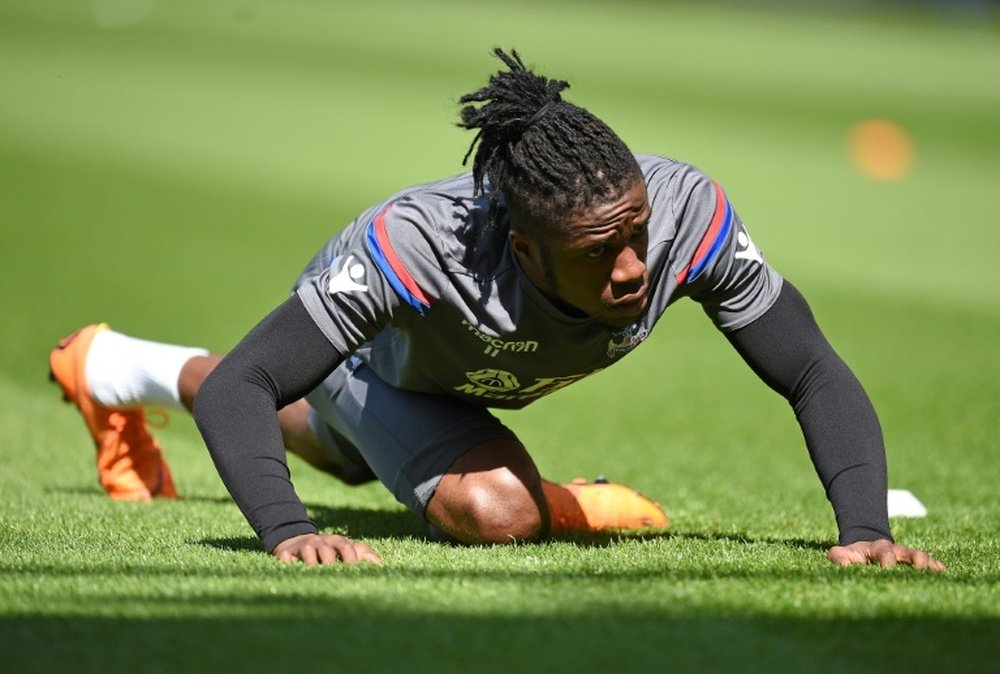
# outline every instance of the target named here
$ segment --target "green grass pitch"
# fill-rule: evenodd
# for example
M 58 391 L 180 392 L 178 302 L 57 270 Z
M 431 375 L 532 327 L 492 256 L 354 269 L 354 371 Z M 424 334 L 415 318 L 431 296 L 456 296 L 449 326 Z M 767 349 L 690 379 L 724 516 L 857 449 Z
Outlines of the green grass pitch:
M 4 671 L 695 671 L 996 672 L 1000 637 L 1000 421 L 1000 231 L 996 196 L 1000 175 L 1000 32 L 994 15 L 941 11 L 833 10 L 820 6 L 629 2 L 318 2 L 95 0 L 74 3 L 9 0 L 0 5 L 0 287 L 4 316 L 0 377 L 0 648 Z M 520 432 L 546 476 L 559 480 L 602 473 L 660 500 L 674 523 L 667 533 L 466 549 L 427 542 L 422 525 L 376 485 L 347 488 L 293 460 L 295 484 L 321 527 L 368 541 L 386 560 L 383 568 L 288 568 L 263 553 L 227 495 L 190 421 L 177 413 L 160 435 L 184 499 L 148 506 L 114 503 L 101 496 L 85 429 L 45 379 L 47 350 L 61 335 L 96 319 L 138 336 L 225 350 L 274 305 L 318 246 L 362 208 L 405 185 L 457 173 L 470 136 L 455 127 L 457 97 L 481 84 L 498 63 L 487 55 L 493 45 L 513 46 L 545 73 L 571 81 L 568 97 L 602 116 L 636 151 L 658 152 L 693 162 L 721 182 L 770 262 L 803 290 L 830 339 L 862 380 L 879 410 L 889 449 L 890 486 L 912 490 L 930 509 L 924 519 L 893 520 L 897 539 L 938 555 L 951 569 L 941 576 L 906 569 L 834 568 L 823 559 L 835 526 L 790 410 L 758 381 L 691 302 L 670 310 L 651 339 L 620 365 L 504 419 Z M 850 128 L 863 119 L 890 119 L 913 138 L 916 162 L 901 181 L 875 181 L 856 169 L 846 148 Z

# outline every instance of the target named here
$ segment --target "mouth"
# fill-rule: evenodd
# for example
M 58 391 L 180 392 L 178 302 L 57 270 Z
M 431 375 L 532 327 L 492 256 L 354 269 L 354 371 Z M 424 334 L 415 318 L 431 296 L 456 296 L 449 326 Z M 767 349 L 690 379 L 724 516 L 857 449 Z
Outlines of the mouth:
M 629 316 L 637 316 L 647 309 L 648 299 L 648 287 L 645 286 L 638 291 L 624 297 L 608 306 L 614 313 Z

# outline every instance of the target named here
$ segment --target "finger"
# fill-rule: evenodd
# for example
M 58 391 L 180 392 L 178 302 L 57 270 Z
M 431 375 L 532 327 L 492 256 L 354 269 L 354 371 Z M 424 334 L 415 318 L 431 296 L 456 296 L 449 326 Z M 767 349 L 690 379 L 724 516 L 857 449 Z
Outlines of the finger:
M 839 566 L 845 566 L 850 563 L 847 557 L 847 550 L 841 546 L 834 546 L 829 549 L 827 555 L 829 561 Z
M 318 558 L 319 564 L 334 564 L 338 562 L 340 558 L 337 551 L 333 546 L 326 544 L 321 544 L 317 546 Z
M 289 551 L 285 550 L 278 553 L 278 559 L 285 564 L 289 564 L 295 561 L 295 556 Z
M 872 561 L 877 561 L 882 568 L 889 568 L 894 567 L 897 563 L 897 546 L 893 545 L 879 545 L 871 550 L 875 557 Z
M 318 564 L 318 557 L 316 548 L 311 544 L 303 544 L 298 550 L 298 557 L 301 559 L 303 563 L 310 566 Z
M 360 543 L 355 546 L 360 561 L 378 564 L 382 564 L 382 559 L 366 544 Z
M 354 564 L 358 562 L 358 556 L 355 550 L 355 543 L 351 540 L 345 537 L 338 537 L 338 540 L 334 544 L 340 557 L 345 564 Z
M 929 569 L 936 572 L 943 572 L 947 571 L 947 567 L 938 560 L 932 557 L 923 550 L 906 548 L 902 546 L 897 546 L 902 552 L 897 555 L 897 560 L 902 563 L 910 563 L 914 568 L 921 569 Z
M 927 553 L 921 550 L 915 549 L 910 550 L 912 561 L 912 565 L 918 569 L 928 569 L 937 572 L 947 571 L 947 567 L 938 560 L 932 557 Z
M 830 548 L 827 554 L 828 559 L 836 565 L 841 566 L 846 566 L 850 564 L 849 551 L 845 548 L 841 546 L 835 546 Z
M 907 559 L 901 559 L 898 561 L 910 563 L 914 568 L 922 570 L 928 568 L 931 558 L 927 553 L 921 550 L 908 550 Z

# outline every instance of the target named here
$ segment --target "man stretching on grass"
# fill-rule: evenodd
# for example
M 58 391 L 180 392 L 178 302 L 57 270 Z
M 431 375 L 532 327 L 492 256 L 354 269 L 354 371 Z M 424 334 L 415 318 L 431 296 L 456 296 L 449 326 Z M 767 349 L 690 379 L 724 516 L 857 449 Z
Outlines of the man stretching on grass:
M 696 300 L 759 377 L 791 403 L 839 526 L 839 542 L 827 555 L 835 564 L 902 563 L 941 571 L 943 565 L 923 552 L 893 543 L 887 518 L 885 454 L 878 419 L 860 384 L 824 339 L 800 293 L 763 260 L 721 187 L 692 166 L 652 155 L 633 155 L 612 130 L 587 111 L 560 98 L 569 84 L 540 76 L 525 67 L 517 54 L 496 51 L 507 68 L 493 75 L 485 87 L 462 98 L 461 127 L 477 130 L 472 173 L 404 190 L 364 212 L 316 254 L 287 298 L 223 359 L 195 350 L 132 339 L 101 326 L 89 326 L 65 339 L 51 354 L 51 370 L 67 398 L 78 406 L 98 447 L 99 475 L 104 488 L 115 498 L 144 500 L 177 495 L 158 446 L 146 428 L 141 405 L 156 404 L 191 408 L 222 480 L 267 550 L 281 559 L 316 564 L 380 560 L 368 546 L 343 536 L 319 534 L 293 488 L 286 463 L 286 448 L 351 485 L 377 478 L 403 503 L 445 536 L 468 545 L 539 540 L 551 530 L 665 522 L 660 511 L 637 496 L 624 504 L 625 520 L 574 491 L 542 480 L 527 449 L 487 408 L 517 408 L 614 364 L 642 342 L 669 305 L 683 296 Z

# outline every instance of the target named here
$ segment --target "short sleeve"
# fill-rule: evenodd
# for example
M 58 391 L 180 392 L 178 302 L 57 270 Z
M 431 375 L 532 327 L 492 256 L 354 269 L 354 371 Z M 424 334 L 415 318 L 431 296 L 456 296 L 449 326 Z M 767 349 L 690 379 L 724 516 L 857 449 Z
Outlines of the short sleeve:
M 730 332 L 750 324 L 768 310 L 777 298 L 782 284 L 781 276 L 767 264 L 720 185 L 696 170 L 686 177 L 690 180 L 690 191 L 679 220 L 673 255 L 672 271 L 681 293 L 697 301 L 721 331 Z
M 430 311 L 436 300 L 441 266 L 434 252 L 432 229 L 418 220 L 420 211 L 407 207 L 404 200 L 382 206 L 369 219 L 357 221 L 341 235 L 335 254 L 312 276 L 302 279 L 295 290 L 312 318 L 337 350 L 346 356 L 371 339 L 386 325 L 402 325 Z

